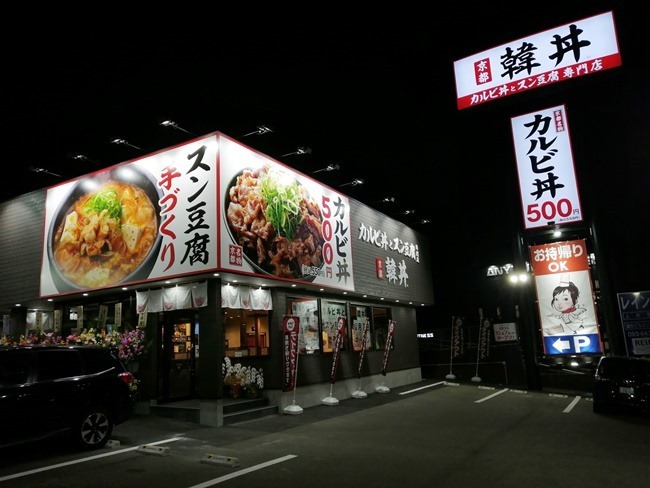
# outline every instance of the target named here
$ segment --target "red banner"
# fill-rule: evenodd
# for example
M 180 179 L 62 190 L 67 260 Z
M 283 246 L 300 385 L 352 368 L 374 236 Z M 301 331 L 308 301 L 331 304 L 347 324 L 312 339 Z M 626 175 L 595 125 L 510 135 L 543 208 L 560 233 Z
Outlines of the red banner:
M 394 320 L 390 320 L 388 328 L 388 334 L 385 347 L 385 351 L 383 361 L 382 372 L 380 373 L 384 376 L 386 376 L 387 365 L 392 344 L 393 337 L 394 333 L 394 330 L 396 323 Z
M 331 371 L 331 375 L 330 379 L 331 385 L 335 383 L 338 365 L 340 354 L 339 354 L 342 347 L 345 336 L 347 322 L 345 317 L 339 317 L 337 320 L 337 332 L 335 341 L 334 346 L 333 357 L 333 361 Z
M 367 317 L 363 328 L 361 347 L 359 358 L 358 371 L 358 377 L 361 378 L 362 372 L 362 367 L 366 346 L 367 335 L 369 326 L 369 321 Z
M 464 317 L 454 317 L 453 320 L 451 345 L 452 349 L 452 357 L 455 358 L 462 356 L 464 352 Z
M 284 393 L 295 389 L 295 383 L 298 354 L 299 326 L 299 318 L 296 316 L 285 316 L 283 319 L 283 372 L 284 374 L 283 389 Z
M 488 318 L 484 318 L 481 322 L 479 333 L 479 359 L 487 359 L 490 354 L 490 330 L 492 322 L 492 319 Z

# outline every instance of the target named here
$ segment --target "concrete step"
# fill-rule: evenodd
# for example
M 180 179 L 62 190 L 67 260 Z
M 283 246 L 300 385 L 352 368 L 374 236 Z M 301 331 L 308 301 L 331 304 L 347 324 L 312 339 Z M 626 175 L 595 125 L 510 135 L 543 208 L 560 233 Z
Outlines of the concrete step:
M 277 414 L 279 410 L 278 406 L 269 404 L 269 399 L 266 397 L 251 399 L 229 399 L 224 401 L 223 410 L 223 425 L 230 425 L 244 421 L 260 418 L 269 415 Z
M 278 406 L 269 404 L 269 400 L 266 396 L 252 399 L 246 398 L 227 398 L 223 400 L 223 425 L 231 425 L 240 422 L 260 418 L 269 415 L 273 415 L 279 412 Z M 167 403 L 155 405 L 150 405 L 150 414 L 172 419 L 195 423 L 200 423 L 201 412 L 200 401 L 198 400 L 191 400 Z

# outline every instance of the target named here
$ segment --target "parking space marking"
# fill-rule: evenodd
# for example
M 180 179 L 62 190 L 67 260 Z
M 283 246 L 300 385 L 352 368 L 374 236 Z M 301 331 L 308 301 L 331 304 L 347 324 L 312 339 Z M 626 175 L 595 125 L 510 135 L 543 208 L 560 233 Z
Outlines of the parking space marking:
M 428 388 L 441 385 L 446 383 L 442 381 L 428 385 L 420 387 L 399 393 L 399 395 L 403 395 L 411 393 Z
M 581 398 L 581 396 L 576 396 L 572 401 L 563 411 L 563 413 L 570 413 L 574 406 L 578 403 Z
M 505 388 L 501 390 L 481 399 L 475 401 L 474 403 L 480 403 L 484 401 L 488 400 L 499 395 L 508 391 L 509 391 L 509 388 Z
M 136 450 L 141 446 L 136 446 L 130 448 L 122 449 L 115 451 L 112 450 L 109 452 L 70 461 L 27 471 L 21 472 L 6 476 L 0 478 L 0 482 L 18 478 L 55 469 L 85 462 L 114 455 Z M 180 440 L 180 438 L 175 437 L 155 442 L 149 443 L 147 445 L 157 445 Z
M 243 475 L 282 462 L 295 458 L 297 455 L 290 454 L 279 458 L 256 465 L 251 467 L 236 471 L 236 472 L 226 475 L 189 487 L 190 488 L 206 488 Z

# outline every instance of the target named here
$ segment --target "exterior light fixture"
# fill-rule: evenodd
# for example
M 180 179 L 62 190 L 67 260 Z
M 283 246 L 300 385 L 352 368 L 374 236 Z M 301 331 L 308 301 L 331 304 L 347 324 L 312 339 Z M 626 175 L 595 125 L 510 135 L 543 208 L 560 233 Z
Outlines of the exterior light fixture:
M 298 147 L 296 151 L 282 155 L 282 157 L 293 155 L 311 154 L 312 151 L 311 148 L 305 147 Z
M 93 160 L 82 154 L 75 154 L 69 157 L 77 161 L 88 161 L 95 164 L 101 164 L 96 161 Z
M 311 173 L 317 173 L 325 171 L 328 172 L 340 169 L 340 168 L 339 164 L 329 164 L 327 167 L 316 170 Z
M 121 145 L 125 145 L 134 148 L 138 150 L 143 151 L 143 149 L 132 144 L 125 140 L 120 138 L 116 138 L 111 141 L 111 143 Z
M 60 177 L 62 176 L 60 175 L 52 172 L 44 168 L 36 167 L 29 167 L 29 170 L 36 173 L 41 173 L 53 176 Z
M 265 125 L 259 125 L 256 129 L 256 130 L 245 134 L 240 137 L 246 137 L 252 135 L 261 135 L 274 131 Z
M 338 186 L 341 186 L 339 187 L 348 186 L 353 186 L 362 185 L 364 182 L 364 180 L 358 178 Z
M 170 127 L 184 132 L 191 135 L 195 136 L 197 135 L 181 127 L 175 122 L 171 120 L 166 120 L 164 121 L 159 124 L 166 127 Z

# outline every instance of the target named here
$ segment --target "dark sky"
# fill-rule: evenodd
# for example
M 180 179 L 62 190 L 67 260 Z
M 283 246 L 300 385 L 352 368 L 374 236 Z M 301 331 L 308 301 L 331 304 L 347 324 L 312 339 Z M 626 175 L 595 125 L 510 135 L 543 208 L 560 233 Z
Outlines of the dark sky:
M 337 162 L 341 170 L 314 175 L 334 189 L 356 177 L 366 180 L 362 186 L 340 188 L 344 193 L 412 225 L 429 237 L 441 267 L 434 270 L 437 300 L 455 306 L 464 292 L 463 284 L 495 260 L 506 259 L 522 220 L 510 122 L 512 116 L 560 104 L 566 104 L 580 188 L 587 213 L 648 211 L 648 203 L 637 201 L 648 182 L 649 102 L 647 56 L 647 9 L 642 2 L 581 0 L 526 3 L 507 1 L 449 7 L 406 7 L 399 5 L 352 13 L 349 4 L 312 5 L 308 8 L 246 5 L 236 10 L 191 6 L 135 14 L 129 6 L 93 7 L 93 13 L 54 11 L 15 17 L 21 35 L 2 33 L 4 70 L 1 125 L 7 166 L 18 179 L 1 187 L 0 201 L 48 186 L 182 142 L 190 135 L 159 124 L 169 118 L 197 136 L 218 130 L 306 174 Z M 613 9 L 624 66 L 460 111 L 456 107 L 453 61 L 534 33 Z M 273 133 L 241 137 L 261 124 L 271 127 Z M 309 154 L 282 157 L 300 147 L 310 148 Z M 144 151 L 109 142 L 119 137 Z M 393 206 L 376 203 L 388 195 L 398 199 Z M 85 154 L 87 161 L 72 160 L 74 154 Z M 400 215 L 408 209 L 416 211 L 412 218 Z M 421 217 L 431 220 L 426 226 L 415 223 Z

